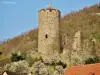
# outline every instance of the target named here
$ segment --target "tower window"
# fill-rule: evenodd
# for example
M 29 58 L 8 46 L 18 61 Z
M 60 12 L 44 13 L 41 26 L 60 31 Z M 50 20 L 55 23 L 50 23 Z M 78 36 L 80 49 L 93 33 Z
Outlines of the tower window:
M 1 56 L 2 52 L 0 52 L 0 54 Z
M 46 33 L 45 38 L 48 38 L 48 35 Z

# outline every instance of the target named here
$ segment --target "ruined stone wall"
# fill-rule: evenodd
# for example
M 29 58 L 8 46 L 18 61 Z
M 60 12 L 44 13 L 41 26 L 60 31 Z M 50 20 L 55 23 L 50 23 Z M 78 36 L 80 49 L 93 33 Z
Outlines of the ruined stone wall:
M 60 11 L 55 9 L 43 9 L 39 11 L 39 25 L 38 40 L 38 52 L 39 52 L 45 55 L 49 55 L 59 52 L 60 48 L 60 42 L 59 35 L 59 31 L 60 17 Z
M 91 38 L 86 39 L 82 38 L 82 32 L 81 31 L 77 31 L 73 37 L 74 38 L 72 38 L 66 34 L 63 36 L 61 37 L 63 37 L 62 40 L 63 47 L 62 60 L 65 64 L 66 62 L 68 66 L 70 63 L 71 65 L 84 64 L 84 60 L 85 60 L 91 57 L 99 56 L 100 58 L 100 46 L 99 45 L 100 41 L 95 39 L 96 38 L 89 39 Z
M 81 50 L 81 32 L 79 31 L 77 32 L 76 32 L 74 37 L 72 46 L 73 50 L 77 50 L 77 51 Z

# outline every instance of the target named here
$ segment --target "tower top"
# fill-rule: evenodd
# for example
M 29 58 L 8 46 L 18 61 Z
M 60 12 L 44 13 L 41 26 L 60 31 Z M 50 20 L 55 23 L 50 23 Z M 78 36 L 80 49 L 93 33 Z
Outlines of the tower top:
M 48 4 L 48 8 L 51 8 L 51 4 L 52 5 L 50 1 Z
M 53 10 L 60 12 L 58 9 L 52 8 L 52 3 L 50 1 L 47 6 L 49 6 L 47 8 L 39 10 L 38 12 L 43 11 L 49 10 L 51 13 L 52 11 Z

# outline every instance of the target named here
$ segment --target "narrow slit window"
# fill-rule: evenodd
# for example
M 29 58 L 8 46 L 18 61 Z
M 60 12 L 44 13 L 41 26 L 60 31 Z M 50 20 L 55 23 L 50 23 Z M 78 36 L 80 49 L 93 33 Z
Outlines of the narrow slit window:
M 0 52 L 0 54 L 1 56 L 2 52 Z
M 46 33 L 45 38 L 48 38 L 48 35 Z

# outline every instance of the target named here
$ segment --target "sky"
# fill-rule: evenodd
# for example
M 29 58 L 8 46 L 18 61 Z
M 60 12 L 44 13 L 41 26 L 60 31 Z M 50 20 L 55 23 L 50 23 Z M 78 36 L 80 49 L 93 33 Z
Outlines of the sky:
M 26 32 L 30 31 L 30 30 L 38 27 L 38 12 L 40 9 L 47 8 L 47 6 L 49 2 L 52 3 L 52 7 L 60 10 L 61 11 L 61 15 L 63 16 L 71 12 L 80 10 L 81 9 L 85 7 L 86 7 L 96 4 L 100 2 L 100 0 L 0 0 L 0 41 L 2 41 L 7 40 L 22 34 Z

